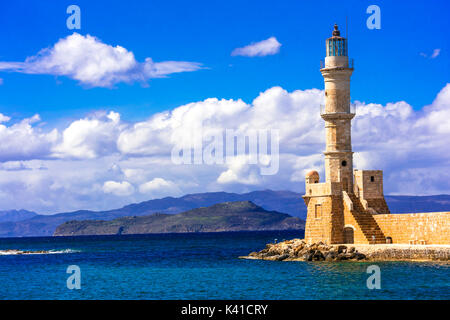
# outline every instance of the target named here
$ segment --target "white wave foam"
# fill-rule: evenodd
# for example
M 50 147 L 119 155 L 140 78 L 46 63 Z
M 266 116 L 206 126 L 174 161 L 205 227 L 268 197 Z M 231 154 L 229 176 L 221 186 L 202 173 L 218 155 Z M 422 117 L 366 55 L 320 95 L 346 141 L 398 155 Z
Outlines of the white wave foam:
M 48 250 L 34 250 L 36 251 L 30 250 L 25 250 L 9 249 L 7 250 L 0 250 L 0 255 L 24 255 L 45 254 L 63 254 L 76 253 L 81 251 L 70 249 L 54 250 L 56 249 Z

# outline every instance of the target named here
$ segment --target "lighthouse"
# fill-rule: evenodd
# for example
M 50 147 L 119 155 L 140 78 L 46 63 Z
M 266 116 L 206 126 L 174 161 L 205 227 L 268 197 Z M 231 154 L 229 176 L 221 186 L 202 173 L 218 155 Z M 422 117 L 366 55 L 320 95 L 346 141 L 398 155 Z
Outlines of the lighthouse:
M 348 56 L 348 44 L 347 39 L 341 36 L 337 26 L 335 23 L 332 36 L 326 40 L 326 56 L 324 65 L 320 70 L 323 76 L 325 84 L 325 105 L 321 106 L 321 117 L 325 120 L 326 138 L 325 163 L 325 173 L 327 182 L 338 182 L 342 184 L 342 188 L 349 193 L 353 191 L 353 155 L 351 141 L 351 121 L 355 114 L 350 108 L 350 79 L 353 72 L 353 59 L 351 65 Z
M 305 194 L 303 198 L 307 207 L 307 217 L 305 229 L 305 239 L 309 242 L 324 242 L 329 244 L 342 243 L 386 243 L 386 238 L 372 215 L 390 213 L 383 194 L 383 178 L 381 170 L 357 170 L 353 168 L 353 156 L 351 136 L 351 123 L 356 113 L 350 102 L 350 82 L 354 67 L 353 61 L 348 58 L 348 40 L 341 35 L 336 23 L 331 36 L 325 40 L 326 57 L 321 66 L 320 71 L 324 79 L 324 86 L 325 104 L 320 106 L 320 114 L 325 124 L 326 144 L 324 154 L 325 181 L 321 183 L 318 171 L 311 171 L 306 174 L 305 181 Z

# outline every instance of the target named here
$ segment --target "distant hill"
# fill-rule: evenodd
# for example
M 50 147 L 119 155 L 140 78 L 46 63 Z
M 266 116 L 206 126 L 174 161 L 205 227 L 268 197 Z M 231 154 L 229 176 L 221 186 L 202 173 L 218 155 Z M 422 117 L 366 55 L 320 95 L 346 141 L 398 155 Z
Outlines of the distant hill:
M 268 211 L 260 207 L 249 201 L 238 201 L 236 202 L 227 202 L 213 205 L 209 207 L 204 207 L 191 210 L 177 214 L 163 214 L 157 213 L 149 215 L 137 217 L 138 216 L 120 218 L 108 221 L 100 220 L 71 221 L 66 222 L 56 228 L 55 236 L 107 235 L 128 234 L 171 233 L 206 232 L 245 231 L 286 230 L 304 230 L 304 221 L 300 219 L 286 214 L 273 211 Z
M 122 208 L 105 211 L 94 211 L 84 210 L 62 213 L 51 215 L 38 215 L 30 219 L 18 222 L 0 222 L 0 237 L 18 237 L 41 236 L 52 236 L 57 226 L 67 221 L 74 220 L 110 220 L 127 216 L 138 216 L 147 215 L 153 213 L 163 213 L 174 214 L 183 212 L 191 209 L 210 206 L 218 203 L 234 201 L 250 201 L 268 210 L 274 210 L 280 212 L 287 213 L 294 216 L 306 216 L 306 208 L 300 194 L 288 191 L 280 191 L 264 190 L 241 194 L 221 192 L 190 194 L 178 198 L 170 197 L 151 200 L 135 204 L 131 204 Z
M 38 215 L 34 212 L 29 211 L 25 210 L 8 210 L 6 211 L 0 211 L 0 222 L 14 222 L 26 220 L 36 216 Z
M 65 222 L 72 220 L 110 220 L 127 216 L 141 216 L 156 213 L 176 214 L 196 208 L 209 206 L 219 203 L 234 201 L 250 201 L 263 208 L 289 214 L 306 221 L 306 207 L 302 198 L 302 194 L 289 191 L 282 191 L 262 190 L 241 194 L 221 192 L 190 194 L 178 198 L 170 197 L 156 199 L 128 205 L 122 208 L 105 211 L 92 211 L 86 210 L 48 215 L 36 215 L 28 219 L 19 221 L 15 220 L 6 221 L 0 219 L 0 237 L 50 236 L 54 233 L 56 227 Z M 385 196 L 392 213 L 428 212 L 445 211 L 450 211 L 450 195 L 437 195 L 433 196 Z

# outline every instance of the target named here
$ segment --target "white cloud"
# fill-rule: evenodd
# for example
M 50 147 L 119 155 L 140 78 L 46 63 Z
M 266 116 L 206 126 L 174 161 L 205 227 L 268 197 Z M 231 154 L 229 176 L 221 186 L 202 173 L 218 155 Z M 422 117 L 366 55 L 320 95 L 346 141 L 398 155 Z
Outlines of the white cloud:
M 57 141 L 58 135 L 58 130 L 54 129 L 49 132 L 44 132 L 39 128 L 34 127 L 33 124 L 40 122 L 40 116 L 36 115 L 30 118 L 26 118 L 19 122 L 8 126 L 1 123 L 10 121 L 9 116 L 0 115 L 0 161 L 19 160 L 26 160 L 48 158 L 50 155 L 50 150 L 53 144 Z
M 439 56 L 441 49 L 434 49 L 432 55 L 431 54 L 431 59 L 433 59 L 437 57 L 438 56 Z
M 262 56 L 273 55 L 278 53 L 280 49 L 281 45 L 275 37 L 271 37 L 267 39 L 259 42 L 252 43 L 244 47 L 234 49 L 231 55 L 234 56 L 245 56 L 249 57 Z
M 76 33 L 61 39 L 52 47 L 41 50 L 37 55 L 29 57 L 23 62 L 0 62 L 0 70 L 12 71 L 33 74 L 47 74 L 59 76 L 65 76 L 78 81 L 82 84 L 91 87 L 111 87 L 118 83 L 123 82 L 127 83 L 138 82 L 144 83 L 152 78 L 161 78 L 173 73 L 193 71 L 200 69 L 201 65 L 195 62 L 173 61 L 153 62 L 152 58 L 147 58 L 141 63 L 137 62 L 132 52 L 120 46 L 112 46 L 101 42 L 98 38 L 88 35 L 84 36 Z
M 232 183 L 248 185 L 256 185 L 261 184 L 262 178 L 259 173 L 260 173 L 259 167 L 256 165 L 249 164 L 248 158 L 241 155 L 233 158 L 231 162 L 227 165 L 228 169 L 220 174 L 216 181 L 220 184 L 232 184 Z
M 138 168 L 126 168 L 122 170 L 123 174 L 127 180 L 133 183 L 141 183 L 145 181 L 146 181 L 146 172 L 144 169 Z
M 120 123 L 120 115 L 112 111 L 107 114 L 102 112 L 91 117 L 78 120 L 71 123 L 62 133 L 62 141 L 58 144 L 52 148 L 54 157 L 66 158 L 68 157 L 90 159 L 88 158 L 96 158 L 102 155 L 107 155 L 116 152 L 116 142 L 121 130 L 125 126 Z
M 169 112 L 165 112 L 156 114 L 146 121 L 136 123 L 122 132 L 118 139 L 118 148 L 122 153 L 130 155 L 151 155 L 170 154 L 173 146 L 181 144 L 186 145 L 193 143 L 194 135 L 202 130 L 204 134 L 211 134 L 215 132 L 219 129 L 228 128 L 233 128 L 236 123 L 236 117 L 245 114 L 248 110 L 249 106 L 241 100 L 230 100 L 211 98 L 200 102 L 192 103 L 179 107 Z
M 324 123 L 319 114 L 319 106 L 323 103 L 324 93 L 319 89 L 287 91 L 279 87 L 273 87 L 261 93 L 251 102 L 213 98 L 187 104 L 166 112 L 158 113 L 143 121 L 127 124 L 122 121 L 119 114 L 112 111 L 95 113 L 73 122 L 61 129 L 42 129 L 39 115 L 15 123 L 6 115 L 2 115 L 4 122 L 0 124 L 0 208 L 24 208 L 46 213 L 80 209 L 109 209 L 151 198 L 198 192 L 217 191 L 242 192 L 258 189 L 286 189 L 303 192 L 305 171 L 312 169 L 319 171 L 322 182 L 324 178 L 324 160 L 325 134 Z M 450 150 L 447 145 L 450 132 L 450 83 L 437 94 L 434 102 L 420 110 L 414 110 L 405 100 L 384 105 L 356 101 L 357 114 L 352 123 L 352 139 L 356 168 L 384 170 L 385 193 L 408 194 L 450 193 Z M 191 146 L 200 128 L 205 136 L 213 136 L 228 128 L 247 136 L 251 130 L 279 129 L 280 151 L 279 173 L 271 176 L 262 176 L 257 165 L 251 164 L 245 156 L 237 155 L 229 163 L 206 165 L 174 164 L 171 159 L 171 148 Z
M 125 181 L 121 182 L 111 181 L 106 181 L 103 186 L 103 191 L 106 193 L 111 193 L 117 196 L 128 196 L 134 193 L 135 189 L 134 188 L 129 182 Z
M 180 190 L 176 184 L 171 181 L 166 180 L 162 178 L 155 178 L 152 180 L 147 182 L 140 185 L 139 188 L 139 192 L 145 194 L 150 194 L 154 195 L 156 194 L 164 196 L 174 195 L 178 195 L 180 194 Z
M 7 161 L 9 162 L 0 163 L 0 170 L 11 171 L 17 171 L 28 170 L 32 170 L 31 168 L 25 165 L 23 161 Z
M 7 122 L 8 122 L 12 119 L 11 118 L 0 113 L 0 123 Z
M 280 173 L 275 177 L 261 177 L 253 167 L 239 157 L 232 162 L 222 166 L 216 166 L 215 182 L 221 186 L 252 185 L 256 187 L 303 188 L 304 171 L 310 168 L 319 169 L 323 173 L 323 150 L 325 141 L 324 124 L 320 117 L 318 107 L 323 101 L 323 91 L 315 89 L 289 93 L 279 87 L 274 87 L 260 94 L 250 105 L 240 100 L 225 100 L 209 99 L 179 107 L 169 112 L 158 114 L 143 122 L 137 123 L 123 132 L 119 138 L 119 150 L 123 153 L 132 156 L 168 156 L 170 149 L 177 144 L 192 145 L 195 132 L 202 128 L 203 134 L 210 135 L 230 128 L 245 135 L 252 129 L 280 129 Z M 402 101 L 385 105 L 360 102 L 355 102 L 357 109 L 357 116 L 353 122 L 353 141 L 356 165 L 361 168 L 385 169 L 387 192 L 393 192 L 398 185 L 395 181 L 389 179 L 391 172 L 414 166 L 428 166 L 432 168 L 438 163 L 445 163 L 450 160 L 450 152 L 444 151 L 450 124 L 444 119 L 449 119 L 450 85 L 447 85 L 438 95 L 435 101 L 422 112 L 414 111 L 408 103 Z M 450 184 L 435 181 L 442 184 L 443 190 L 450 190 Z M 418 193 L 428 192 L 419 185 L 415 187 Z M 439 145 L 439 155 L 431 151 L 435 145 Z M 294 183 L 289 186 L 282 184 L 283 178 Z M 420 159 L 420 163 L 411 164 L 411 157 Z M 215 186 L 212 175 L 209 179 L 210 186 Z
M 432 59 L 433 59 L 439 56 L 439 55 L 441 51 L 441 49 L 437 48 L 438 49 L 434 49 L 429 58 Z M 423 52 L 420 52 L 419 55 L 425 58 L 429 57 L 427 56 L 429 55 Z

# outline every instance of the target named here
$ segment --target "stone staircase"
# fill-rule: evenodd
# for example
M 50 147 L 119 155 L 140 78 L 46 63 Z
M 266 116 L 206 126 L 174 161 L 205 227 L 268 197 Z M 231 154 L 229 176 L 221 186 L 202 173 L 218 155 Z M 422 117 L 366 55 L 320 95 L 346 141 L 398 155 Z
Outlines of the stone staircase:
M 366 211 L 358 198 L 353 194 L 347 194 L 353 204 L 353 209 L 351 212 L 354 218 L 369 244 L 382 244 L 386 243 L 386 238 L 382 231 L 373 217 L 372 214 Z M 372 236 L 375 236 L 375 242 L 372 237 Z

